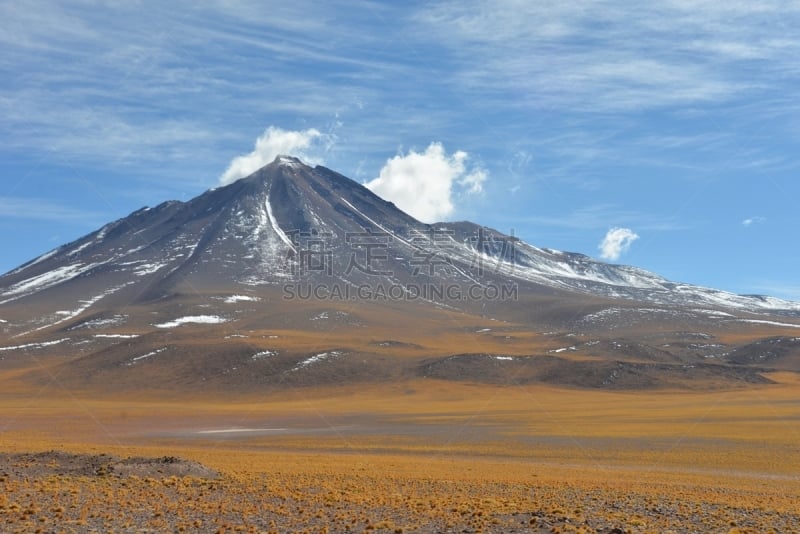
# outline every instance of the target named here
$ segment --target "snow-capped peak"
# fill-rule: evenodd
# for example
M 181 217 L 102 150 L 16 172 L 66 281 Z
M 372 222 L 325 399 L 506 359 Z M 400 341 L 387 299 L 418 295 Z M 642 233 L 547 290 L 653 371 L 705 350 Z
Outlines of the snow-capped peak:
M 762 313 L 782 311 L 798 314 L 800 304 L 762 297 L 741 296 L 671 281 L 639 268 L 602 263 L 584 255 L 539 248 L 490 229 L 464 221 L 432 225 L 422 224 L 354 181 L 322 166 L 310 167 L 294 156 L 280 154 L 268 165 L 243 179 L 207 192 L 187 202 L 165 202 L 151 209 L 141 210 L 45 255 L 0 278 L 0 307 L 47 291 L 46 301 L 65 300 L 55 310 L 86 310 L 100 300 L 74 299 L 74 295 L 109 296 L 125 289 L 121 281 L 142 282 L 142 289 L 129 288 L 124 291 L 146 302 L 181 290 L 183 284 L 195 291 L 214 279 L 216 290 L 235 294 L 245 286 L 275 285 L 294 277 L 329 277 L 319 283 L 353 284 L 379 283 L 401 287 L 432 282 L 452 284 L 518 284 L 521 291 L 539 292 L 544 287 L 569 293 L 670 306 L 697 306 Z
M 286 155 L 278 155 L 274 161 L 278 164 L 282 166 L 297 168 L 301 168 L 306 166 L 300 159 L 294 156 Z

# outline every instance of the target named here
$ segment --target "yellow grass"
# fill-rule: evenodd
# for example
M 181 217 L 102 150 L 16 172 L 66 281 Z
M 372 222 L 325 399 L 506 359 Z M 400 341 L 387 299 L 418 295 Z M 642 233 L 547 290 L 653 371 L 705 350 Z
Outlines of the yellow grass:
M 581 524 L 616 526 L 635 532 L 667 531 L 689 517 L 702 517 L 710 531 L 756 531 L 741 522 L 753 518 L 765 529 L 777 514 L 789 514 L 784 526 L 800 515 L 800 383 L 793 373 L 771 375 L 778 385 L 706 393 L 665 391 L 626 393 L 561 389 L 550 387 L 491 387 L 420 379 L 397 384 L 295 390 L 267 395 L 180 398 L 131 396 L 113 398 L 61 390 L 56 383 L 35 392 L 8 377 L 0 399 L 0 452 L 30 452 L 58 449 L 77 453 L 156 456 L 173 455 L 196 460 L 223 473 L 219 495 L 231 513 L 213 512 L 218 504 L 198 481 L 165 488 L 161 482 L 132 481 L 124 487 L 106 479 L 78 480 L 63 477 L 46 482 L 52 495 L 77 487 L 97 504 L 82 520 L 80 507 L 61 512 L 75 530 L 94 525 L 119 526 L 116 519 L 104 519 L 101 512 L 123 497 L 164 504 L 159 516 L 148 517 L 146 527 L 213 531 L 225 525 L 264 531 L 284 531 L 333 525 L 332 531 L 344 531 L 345 523 L 360 531 L 425 531 L 429 527 L 503 532 L 529 521 L 566 531 Z M 48 525 L 60 513 L 44 510 L 26 514 L 24 499 L 16 510 L 0 502 L 0 531 L 4 518 L 27 522 L 41 514 Z M 279 428 L 288 428 L 284 433 L 196 434 L 201 430 Z M 9 495 L 18 496 L 37 489 L 34 482 L 17 482 Z M 139 518 L 136 511 L 123 507 L 114 517 Z M 185 502 L 194 502 L 193 513 L 178 514 Z M 238 498 L 256 491 L 264 498 Z M 651 511 L 667 505 L 671 514 Z

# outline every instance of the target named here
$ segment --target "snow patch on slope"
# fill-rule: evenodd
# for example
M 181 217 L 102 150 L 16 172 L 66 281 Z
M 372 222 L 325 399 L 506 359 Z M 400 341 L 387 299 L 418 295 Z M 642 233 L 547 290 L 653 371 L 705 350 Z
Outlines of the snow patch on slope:
M 291 250 L 296 251 L 294 246 L 290 239 L 283 231 L 278 224 L 273 214 L 271 205 L 269 195 L 266 195 L 265 202 L 266 212 L 269 223 L 274 231 L 279 237 Z
M 168 349 L 165 347 L 133 358 L 124 364 L 128 366 L 131 366 L 140 361 L 149 358 L 158 354 L 162 353 Z
M 88 248 L 97 242 L 96 240 L 92 240 L 94 241 L 89 241 L 81 245 L 70 251 L 67 255 L 71 257 L 77 255 L 84 250 Z
M 65 265 L 19 282 L 11 286 L 1 293 L 0 297 L 12 297 L 0 302 L 2 304 L 15 300 L 28 294 L 42 290 L 72 279 L 86 272 L 100 264 L 95 263 L 87 264 L 76 263 L 76 264 Z
M 257 353 L 252 356 L 251 359 L 255 361 L 272 356 L 276 355 L 277 353 L 276 351 L 270 350 L 266 350 Z
M 313 364 L 326 360 L 330 358 L 339 356 L 343 353 L 340 351 L 331 351 L 317 354 L 298 363 L 295 367 L 290 370 L 296 371 L 306 367 Z
M 186 324 L 219 324 L 227 322 L 227 319 L 218 316 L 210 315 L 200 315 L 196 316 L 187 316 L 163 323 L 153 325 L 158 328 L 174 328 Z
M 773 321 L 761 320 L 739 319 L 738 322 L 742 322 L 756 324 L 761 324 L 765 325 L 783 327 L 800 328 L 800 325 L 796 324 L 779 322 Z
M 63 318 L 53 323 L 36 329 L 35 331 L 41 330 L 45 328 L 57 325 L 72 319 L 78 316 L 102 299 L 115 293 L 133 283 L 132 281 L 119 286 L 110 288 L 104 292 L 97 295 L 89 299 L 79 301 L 79 307 L 73 310 L 62 310 L 55 313 L 63 317 Z
M 98 318 L 89 320 L 70 328 L 70 330 L 75 330 L 89 328 L 98 328 L 123 324 L 127 320 L 127 315 L 116 315 L 106 318 Z
M 41 324 L 45 322 L 43 325 L 15 335 L 14 337 L 19 337 L 53 327 L 68 321 L 80 315 L 100 300 L 116 292 L 133 283 L 134 282 L 128 282 L 119 286 L 110 288 L 104 292 L 97 295 L 89 299 L 78 301 L 79 307 L 73 310 L 60 310 L 55 312 L 50 316 L 39 319 L 36 323 Z
M 240 302 L 256 302 L 261 299 L 257 297 L 248 296 L 244 295 L 232 295 L 227 297 L 222 300 L 227 304 L 234 304 Z
M 138 265 L 133 272 L 136 276 L 144 276 L 152 274 L 169 265 L 169 263 L 164 262 L 162 263 L 147 263 L 142 265 Z
M 6 347 L 0 347 L 0 351 L 12 351 L 17 350 L 38 349 L 45 348 L 51 346 L 60 344 L 64 342 L 69 341 L 70 338 L 64 338 L 59 340 L 44 342 L 36 343 L 32 343 L 14 346 Z
M 254 254 L 243 259 L 258 259 L 257 269 L 238 282 L 246 285 L 255 286 L 272 283 L 277 278 L 285 278 L 290 277 L 289 258 L 286 247 L 296 252 L 291 240 L 280 227 L 272 211 L 269 194 L 258 201 L 251 215 L 247 217 L 240 216 L 233 221 L 234 227 L 233 233 L 236 237 L 242 232 L 246 232 L 244 237 L 237 237 L 251 247 Z

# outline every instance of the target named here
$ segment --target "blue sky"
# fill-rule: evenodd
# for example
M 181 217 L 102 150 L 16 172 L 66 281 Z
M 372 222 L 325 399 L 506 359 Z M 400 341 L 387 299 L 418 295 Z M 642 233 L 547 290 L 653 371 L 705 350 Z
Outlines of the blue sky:
M 144 206 L 175 198 L 185 200 L 238 175 L 278 150 L 290 149 L 308 161 L 321 163 L 372 187 L 423 218 L 468 219 L 517 235 L 531 243 L 647 268 L 672 279 L 730 290 L 800 299 L 798 140 L 800 136 L 800 3 L 717 1 L 609 2 L 491 1 L 423 2 L 294 2 L 161 2 L 3 2 L 0 7 L 0 271 L 4 271 Z

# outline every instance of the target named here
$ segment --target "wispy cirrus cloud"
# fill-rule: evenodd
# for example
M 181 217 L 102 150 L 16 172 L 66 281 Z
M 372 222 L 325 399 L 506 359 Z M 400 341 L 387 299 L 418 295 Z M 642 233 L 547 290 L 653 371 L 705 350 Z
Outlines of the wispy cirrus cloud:
M 800 41 L 790 27 L 800 16 L 800 8 L 782 3 L 710 2 L 688 3 L 677 0 L 633 6 L 626 2 L 597 2 L 581 1 L 565 3 L 475 0 L 466 2 L 441 2 L 417 15 L 420 22 L 428 31 L 435 27 L 460 66 L 459 84 L 500 95 L 498 84 L 518 94 L 516 105 L 542 107 L 570 105 L 588 111 L 603 112 L 658 108 L 670 105 L 725 101 L 750 92 L 775 90 L 747 74 L 756 67 L 762 76 L 765 65 L 777 86 L 785 84 L 784 73 L 797 70 Z
M 471 0 L 399 7 L 367 1 L 354 6 L 333 3 L 322 6 L 301 1 L 269 7 L 253 2 L 214 2 L 198 6 L 179 1 L 167 4 L 97 6 L 90 3 L 42 2 L 37 10 L 19 2 L 0 5 L 0 44 L 6 52 L 0 60 L 0 110 L 12 135 L 2 135 L 3 146 L 19 150 L 44 146 L 66 155 L 100 163 L 115 159 L 129 165 L 173 162 L 177 172 L 194 173 L 237 155 L 267 123 L 300 130 L 334 121 L 348 102 L 359 102 L 359 113 L 352 113 L 339 151 L 353 151 L 377 164 L 386 147 L 423 142 L 418 133 L 456 143 L 445 135 L 468 116 L 480 116 L 484 109 L 555 109 L 567 112 L 616 113 L 729 101 L 745 94 L 772 95 L 760 100 L 759 116 L 766 116 L 768 108 L 785 110 L 785 85 L 800 72 L 800 40 L 791 29 L 800 16 L 792 5 L 684 3 L 676 0 L 633 8 L 626 2 L 595 3 L 582 0 L 559 4 L 510 0 Z M 511 121 L 488 130 L 495 138 L 527 140 L 532 131 L 514 127 Z M 574 146 L 584 162 L 603 152 L 618 156 L 621 148 Z M 443 113 L 441 103 L 456 103 Z M 540 142 L 551 134 L 534 134 Z M 191 172 L 178 166 L 193 163 Z
M 45 198 L 35 198 L 0 196 L 0 218 L 8 218 L 28 220 L 35 220 L 67 223 L 85 222 L 102 224 L 105 220 L 106 214 L 99 212 L 92 212 L 82 208 L 59 204 Z
M 359 81 L 359 73 L 401 79 L 411 68 L 382 53 L 363 54 L 355 50 L 374 49 L 382 36 L 342 24 L 336 6 L 314 6 L 300 1 L 267 9 L 261 4 L 245 2 L 192 5 L 187 3 L 153 4 L 145 9 L 131 5 L 99 6 L 78 2 L 70 4 L 44 1 L 38 8 L 19 4 L 0 5 L 0 46 L 4 51 L 0 64 L 0 114 L 5 118 L 0 137 L 4 151 L 48 149 L 66 157 L 101 165 L 120 165 L 164 168 L 168 162 L 178 173 L 195 174 L 197 168 L 209 168 L 209 174 L 249 143 L 265 122 L 300 126 L 305 119 L 321 124 L 333 121 L 348 101 L 372 102 L 381 99 L 376 90 Z M 367 17 L 385 15 L 386 7 L 365 5 Z M 369 140 L 366 132 L 359 140 Z
M 688 225 L 676 216 L 656 216 L 644 211 L 626 209 L 614 204 L 600 204 L 577 208 L 567 212 L 553 215 L 533 215 L 517 219 L 512 222 L 533 225 L 584 231 L 607 227 L 610 223 L 617 226 L 635 226 L 643 230 L 652 231 L 673 231 L 686 230 Z

